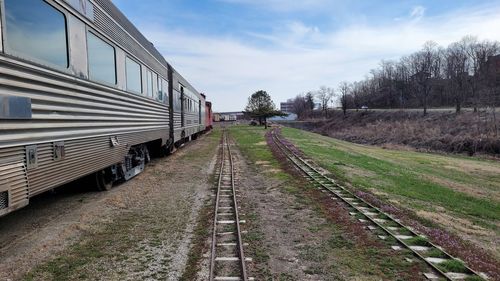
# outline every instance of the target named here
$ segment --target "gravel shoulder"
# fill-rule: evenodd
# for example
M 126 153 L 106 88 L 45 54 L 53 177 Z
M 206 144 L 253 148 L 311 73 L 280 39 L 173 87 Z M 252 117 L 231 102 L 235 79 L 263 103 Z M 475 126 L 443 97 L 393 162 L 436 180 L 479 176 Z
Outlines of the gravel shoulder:
M 108 192 L 90 192 L 88 186 L 75 183 L 58 191 L 54 194 L 48 193 L 37 198 L 26 208 L 0 219 L 0 280 L 178 280 L 184 272 L 196 221 L 200 210 L 209 199 L 211 185 L 209 180 L 214 168 L 219 137 L 218 132 L 213 132 L 187 145 L 168 158 L 154 159 L 144 172 L 132 180 L 119 185 Z

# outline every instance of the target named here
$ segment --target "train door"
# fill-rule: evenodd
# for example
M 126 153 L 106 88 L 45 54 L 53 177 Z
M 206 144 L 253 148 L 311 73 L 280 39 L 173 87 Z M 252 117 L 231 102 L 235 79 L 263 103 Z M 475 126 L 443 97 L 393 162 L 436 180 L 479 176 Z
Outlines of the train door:
M 199 99 L 198 104 L 198 108 L 199 120 L 198 124 L 201 125 L 203 125 L 202 120 L 202 111 L 201 102 Z
M 180 86 L 181 95 L 180 99 L 181 113 L 181 127 L 184 128 L 185 126 L 185 97 L 184 88 L 181 84 Z

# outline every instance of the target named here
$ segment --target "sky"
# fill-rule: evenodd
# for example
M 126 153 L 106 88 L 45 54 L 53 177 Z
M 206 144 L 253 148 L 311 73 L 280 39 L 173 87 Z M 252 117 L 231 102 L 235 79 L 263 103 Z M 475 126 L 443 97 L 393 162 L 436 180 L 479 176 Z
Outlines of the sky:
M 282 102 L 299 94 L 319 89 L 321 85 L 336 88 L 341 81 L 358 81 L 369 75 L 371 69 L 377 68 L 381 60 L 395 59 L 419 50 L 426 41 L 432 40 L 444 47 L 466 35 L 476 36 L 481 40 L 500 40 L 500 1 L 468 0 L 253 0 L 111 0 L 125 14 L 165 57 L 198 91 L 206 94 L 208 100 L 212 100 L 215 111 L 243 111 L 251 94 L 259 90 L 268 91 L 277 106 Z

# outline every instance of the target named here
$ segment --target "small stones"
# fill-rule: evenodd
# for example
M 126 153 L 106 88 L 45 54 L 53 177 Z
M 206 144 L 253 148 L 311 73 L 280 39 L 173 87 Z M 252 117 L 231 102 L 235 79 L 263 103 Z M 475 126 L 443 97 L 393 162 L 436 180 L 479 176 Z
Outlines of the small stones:
M 438 277 L 435 273 L 429 272 L 431 273 L 424 273 L 424 276 L 429 280 L 437 280 L 439 279 L 439 275 Z
M 449 273 L 445 273 L 448 278 L 455 280 L 463 280 L 471 276 L 468 274 L 453 272 L 447 272 Z
M 410 249 L 416 251 L 427 251 L 431 248 L 424 246 L 409 246 Z
M 403 235 L 395 235 L 395 236 L 397 239 L 406 240 L 414 237 L 415 236 Z
M 392 249 L 396 251 L 402 250 L 402 247 L 398 245 L 394 245 L 396 246 L 391 246 Z
M 425 259 L 425 260 L 432 263 L 437 264 L 447 261 L 449 259 L 438 258 L 432 257 L 428 257 L 426 258 Z

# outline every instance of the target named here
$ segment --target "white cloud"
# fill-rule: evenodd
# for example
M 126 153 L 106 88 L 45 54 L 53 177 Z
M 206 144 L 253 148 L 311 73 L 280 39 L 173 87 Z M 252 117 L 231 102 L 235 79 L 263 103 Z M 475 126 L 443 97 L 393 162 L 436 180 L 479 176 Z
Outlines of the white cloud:
M 200 91 L 205 92 L 214 104 L 215 110 L 226 111 L 243 109 L 249 95 L 258 90 L 263 89 L 269 92 L 277 104 L 302 92 L 315 89 L 322 85 L 336 87 L 340 81 L 347 80 L 351 81 L 361 79 L 383 59 L 397 58 L 417 50 L 428 40 L 432 40 L 444 46 L 468 34 L 476 35 L 481 39 L 500 40 L 500 7 L 489 6 L 466 11 L 459 11 L 435 17 L 421 17 L 419 21 L 415 21 L 415 16 L 419 17 L 424 15 L 424 10 L 413 9 L 411 18 L 400 20 L 387 25 L 371 26 L 366 24 L 350 25 L 333 32 L 324 32 L 313 26 L 308 26 L 298 21 L 285 23 L 270 34 L 251 34 L 256 38 L 260 38 L 270 42 L 272 47 L 264 47 L 247 44 L 244 40 L 230 37 L 202 36 L 142 24 L 140 30 L 146 30 L 145 36 L 151 39 L 172 65 L 190 81 Z M 247 1 L 245 0 L 224 0 L 228 1 Z
M 422 6 L 416 6 L 414 7 L 413 7 L 410 13 L 410 18 L 414 19 L 415 20 L 419 20 L 424 17 L 425 12 L 425 8 Z

